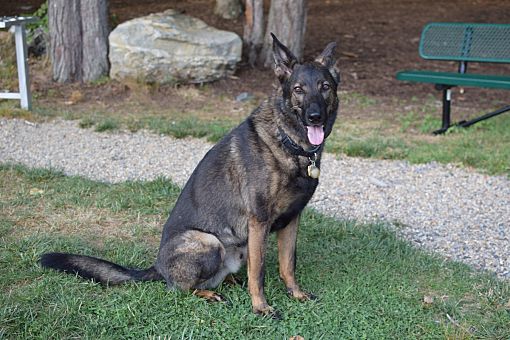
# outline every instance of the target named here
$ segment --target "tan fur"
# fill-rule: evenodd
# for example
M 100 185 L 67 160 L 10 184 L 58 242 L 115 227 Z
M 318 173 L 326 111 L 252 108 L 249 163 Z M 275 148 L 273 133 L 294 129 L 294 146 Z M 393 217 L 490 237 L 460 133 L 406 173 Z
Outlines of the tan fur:
M 191 230 L 186 232 L 181 236 L 183 242 L 179 246 L 174 249 L 176 253 L 202 252 L 206 252 L 213 248 L 218 248 L 222 249 L 222 253 L 224 257 L 225 250 L 221 242 L 214 236 L 210 234 L 201 232 L 195 230 Z
M 268 233 L 268 228 L 260 224 L 255 217 L 250 217 L 248 225 L 248 270 L 248 288 L 251 298 L 253 311 L 256 313 L 266 313 L 271 311 L 271 310 L 265 298 L 263 285 L 264 279 L 264 265 L 266 250 L 266 241 Z

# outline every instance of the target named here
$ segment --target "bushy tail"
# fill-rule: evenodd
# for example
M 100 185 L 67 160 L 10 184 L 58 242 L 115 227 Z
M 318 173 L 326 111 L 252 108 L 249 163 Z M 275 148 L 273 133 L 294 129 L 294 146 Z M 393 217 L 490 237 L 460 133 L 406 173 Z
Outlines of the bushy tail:
M 163 278 L 153 266 L 145 270 L 128 269 L 114 263 L 88 256 L 62 253 L 48 253 L 41 256 L 40 264 L 44 267 L 49 268 L 80 276 L 86 279 L 93 279 L 97 282 L 104 284 L 115 285 L 130 281 L 150 281 L 163 280 Z

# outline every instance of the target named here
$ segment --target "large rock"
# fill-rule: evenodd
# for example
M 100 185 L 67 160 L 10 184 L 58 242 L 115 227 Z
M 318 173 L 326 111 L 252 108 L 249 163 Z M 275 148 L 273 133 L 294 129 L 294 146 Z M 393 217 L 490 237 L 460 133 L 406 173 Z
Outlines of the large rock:
M 235 33 L 218 30 L 209 26 L 200 20 L 183 14 L 173 10 L 168 10 L 164 12 L 153 14 L 122 23 L 113 30 L 109 37 L 110 48 L 109 55 L 111 66 L 110 77 L 118 79 L 129 78 L 151 83 L 200 83 L 216 80 L 233 73 L 237 63 L 241 60 L 242 41 Z

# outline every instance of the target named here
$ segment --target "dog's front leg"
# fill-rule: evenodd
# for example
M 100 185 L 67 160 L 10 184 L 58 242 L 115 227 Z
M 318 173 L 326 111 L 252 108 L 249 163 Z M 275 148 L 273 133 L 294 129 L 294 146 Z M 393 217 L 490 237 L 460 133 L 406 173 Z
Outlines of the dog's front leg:
M 289 294 L 293 297 L 301 301 L 309 300 L 314 298 L 314 295 L 301 290 L 295 279 L 296 255 L 296 249 L 297 233 L 299 221 L 299 216 L 297 216 L 284 228 L 277 232 L 279 265 L 279 270 L 280 276 L 283 280 Z
M 269 229 L 267 225 L 258 221 L 255 217 L 250 217 L 248 225 L 248 257 L 247 261 L 248 283 L 248 287 L 252 302 L 253 313 L 266 315 L 275 313 L 274 312 L 273 308 L 268 305 L 264 293 L 264 282 L 265 268 L 264 264 L 265 258 L 267 237 Z

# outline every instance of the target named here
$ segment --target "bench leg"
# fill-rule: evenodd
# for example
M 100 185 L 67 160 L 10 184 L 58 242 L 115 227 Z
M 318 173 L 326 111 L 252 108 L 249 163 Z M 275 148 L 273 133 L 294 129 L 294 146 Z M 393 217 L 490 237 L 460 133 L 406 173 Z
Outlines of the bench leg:
M 29 110 L 31 109 L 31 101 L 30 86 L 28 70 L 28 57 L 26 41 L 26 36 L 25 29 L 23 24 L 19 25 L 14 25 L 15 33 L 15 40 L 17 63 L 18 77 L 19 81 L 20 103 L 22 108 Z
M 436 88 L 443 91 L 443 102 L 442 121 L 442 125 L 440 129 L 433 132 L 435 135 L 440 134 L 441 134 L 447 131 L 451 125 L 451 120 L 450 116 L 451 110 L 451 87 L 447 86 L 439 85 Z
M 500 109 L 486 114 L 468 121 L 462 121 L 457 124 L 458 125 L 462 127 L 468 127 L 476 123 L 490 118 L 496 116 L 505 112 L 510 111 L 510 105 L 508 105 Z
M 461 121 L 452 125 L 451 122 L 451 86 L 441 85 L 436 85 L 436 89 L 443 91 L 443 103 L 442 120 L 442 124 L 441 128 L 433 132 L 436 135 L 445 133 L 451 126 L 468 127 L 474 124 L 479 122 L 501 114 L 510 111 L 510 104 L 502 108 L 473 119 L 468 121 Z

